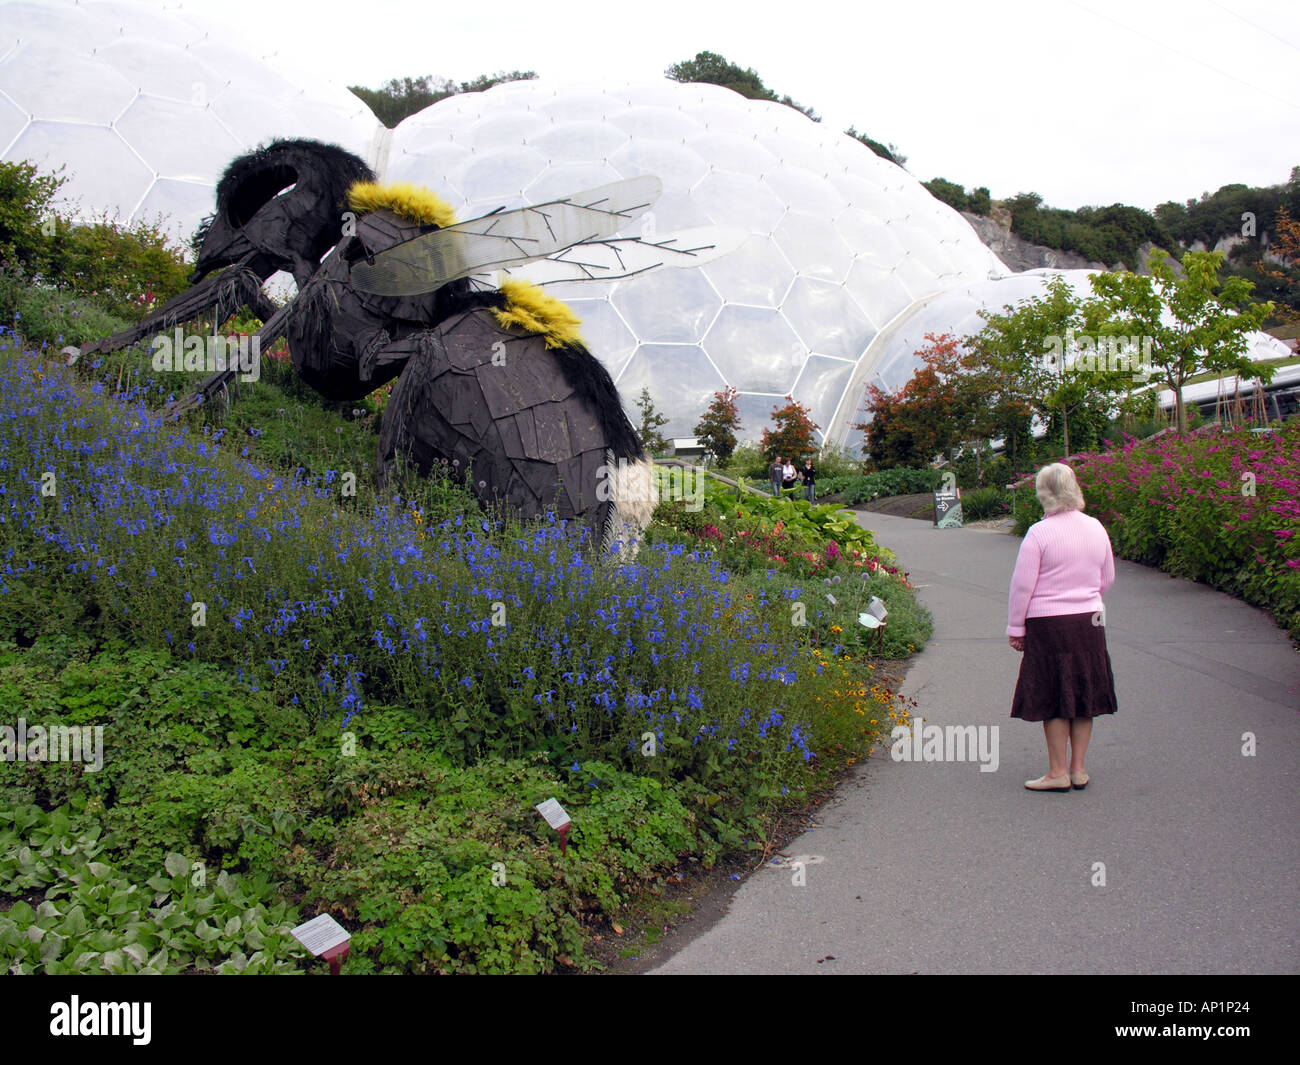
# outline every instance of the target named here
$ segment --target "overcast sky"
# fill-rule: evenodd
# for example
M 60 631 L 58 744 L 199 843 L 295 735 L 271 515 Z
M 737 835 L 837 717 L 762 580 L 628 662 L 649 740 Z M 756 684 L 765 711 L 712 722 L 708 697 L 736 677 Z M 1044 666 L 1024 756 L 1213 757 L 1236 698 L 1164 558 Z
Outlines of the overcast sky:
M 304 61 L 343 83 L 377 87 L 391 77 L 436 74 L 463 81 L 496 70 L 531 69 L 546 78 L 654 79 L 671 64 L 708 49 L 758 73 L 769 87 L 817 110 L 826 124 L 842 130 L 851 125 L 907 155 L 907 168 L 923 181 L 940 175 L 970 188 L 987 184 L 996 199 L 1035 190 L 1051 205 L 1070 208 L 1123 202 L 1150 209 L 1161 201 L 1194 198 L 1228 183 L 1267 185 L 1285 182 L 1300 158 L 1300 5 L 1291 0 L 1013 0 L 908 2 L 679 0 L 591 3 L 502 0 L 455 4 L 440 0 L 274 0 L 170 0 L 166 5 L 239 26 L 249 47 L 263 56 L 275 53 L 287 67 Z

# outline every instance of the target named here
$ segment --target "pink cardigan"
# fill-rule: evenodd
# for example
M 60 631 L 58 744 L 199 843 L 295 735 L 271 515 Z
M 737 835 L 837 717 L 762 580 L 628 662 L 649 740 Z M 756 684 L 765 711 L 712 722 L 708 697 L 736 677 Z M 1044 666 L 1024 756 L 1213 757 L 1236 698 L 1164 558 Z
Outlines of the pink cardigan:
M 1113 584 L 1115 575 L 1113 554 L 1108 534 L 1099 521 L 1077 510 L 1067 510 L 1045 517 L 1030 527 L 1022 542 L 1010 586 L 1007 636 L 1025 636 L 1025 618 L 1093 612 L 1103 609 L 1102 596 Z

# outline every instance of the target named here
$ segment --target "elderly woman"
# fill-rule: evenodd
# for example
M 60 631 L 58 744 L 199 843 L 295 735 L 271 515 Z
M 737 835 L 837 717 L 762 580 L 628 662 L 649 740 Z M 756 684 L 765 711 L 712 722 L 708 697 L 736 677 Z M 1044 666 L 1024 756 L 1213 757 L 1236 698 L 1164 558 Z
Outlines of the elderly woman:
M 1106 647 L 1102 596 L 1114 582 L 1114 561 L 1108 534 L 1098 520 L 1082 513 L 1085 502 L 1072 469 L 1056 462 L 1039 471 L 1036 478 L 1037 496 L 1044 509 L 1044 518 L 1029 528 L 1022 543 L 1010 587 L 1007 633 L 1012 649 L 1024 653 L 1010 717 L 1043 723 L 1049 760 L 1049 771 L 1041 778 L 1024 783 L 1028 790 L 1062 792 L 1086 787 L 1089 780 L 1084 761 L 1095 716 L 1117 712 L 1111 661 Z

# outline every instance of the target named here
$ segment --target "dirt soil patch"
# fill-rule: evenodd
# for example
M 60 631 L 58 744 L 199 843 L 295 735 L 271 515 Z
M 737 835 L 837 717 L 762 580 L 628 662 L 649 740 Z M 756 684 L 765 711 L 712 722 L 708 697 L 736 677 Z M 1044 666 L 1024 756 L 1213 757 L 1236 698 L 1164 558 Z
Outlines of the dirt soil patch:
M 933 522 L 934 516 L 934 498 L 932 493 L 915 494 L 885 497 L 871 501 L 856 508 L 866 511 Z

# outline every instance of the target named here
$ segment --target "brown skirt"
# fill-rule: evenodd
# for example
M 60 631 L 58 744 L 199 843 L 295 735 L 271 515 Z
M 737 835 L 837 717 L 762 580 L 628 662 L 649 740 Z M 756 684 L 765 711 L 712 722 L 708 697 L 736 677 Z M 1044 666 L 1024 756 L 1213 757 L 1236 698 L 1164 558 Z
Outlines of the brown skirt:
M 1115 713 L 1117 706 L 1111 662 L 1106 645 L 1104 624 L 1094 624 L 1095 613 L 1027 618 L 1024 650 L 1010 717 L 1037 722 L 1055 718 L 1080 719 Z

